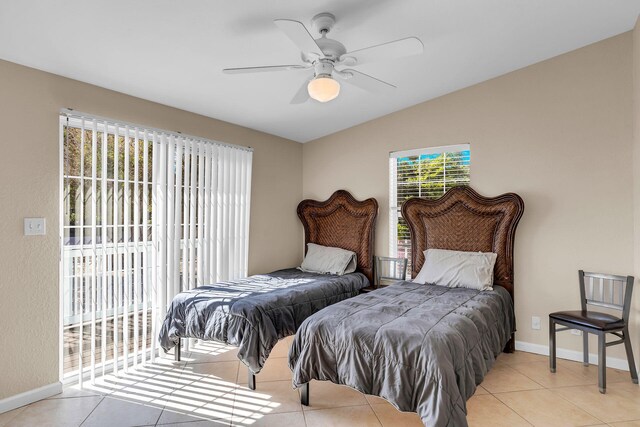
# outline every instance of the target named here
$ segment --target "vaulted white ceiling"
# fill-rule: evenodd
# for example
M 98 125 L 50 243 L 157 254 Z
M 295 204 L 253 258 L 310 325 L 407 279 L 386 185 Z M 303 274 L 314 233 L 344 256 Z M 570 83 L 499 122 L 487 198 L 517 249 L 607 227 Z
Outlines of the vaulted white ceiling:
M 302 142 L 309 141 L 632 29 L 640 10 L 640 0 L 626 0 L 256 0 L 227 1 L 221 0 L 53 0 L 0 1 L 0 58 L 146 99 Z M 221 72 L 222 68 L 299 63 L 299 50 L 272 22 L 276 17 L 302 21 L 311 31 L 310 19 L 319 12 L 332 12 L 338 20 L 329 37 L 340 40 L 349 51 L 409 36 L 419 37 L 425 46 L 424 55 L 360 65 L 357 69 L 398 86 L 390 94 L 376 95 L 343 83 L 340 97 L 324 105 L 311 100 L 297 106 L 288 103 L 311 72 L 301 70 L 229 76 Z

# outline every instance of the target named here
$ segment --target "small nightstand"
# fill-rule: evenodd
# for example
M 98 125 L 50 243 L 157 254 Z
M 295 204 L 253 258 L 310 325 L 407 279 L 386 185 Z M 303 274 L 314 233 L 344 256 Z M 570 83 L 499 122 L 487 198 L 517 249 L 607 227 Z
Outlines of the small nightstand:
M 400 280 L 406 280 L 407 260 L 406 258 L 400 258 L 375 256 L 374 279 L 374 283 L 370 286 L 361 290 L 362 293 L 370 292 L 379 288 L 383 287 Z

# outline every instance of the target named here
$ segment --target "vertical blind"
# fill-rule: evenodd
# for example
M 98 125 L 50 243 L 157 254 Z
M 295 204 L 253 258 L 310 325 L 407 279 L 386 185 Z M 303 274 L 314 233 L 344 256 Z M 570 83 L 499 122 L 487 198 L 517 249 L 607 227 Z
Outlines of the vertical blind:
M 389 165 L 390 177 L 390 232 L 389 239 L 391 256 L 408 258 L 407 274 L 411 275 L 411 245 L 408 227 L 401 215 L 401 209 L 403 202 L 412 197 L 419 197 L 431 199 L 439 198 L 450 188 L 461 185 L 469 185 L 470 179 L 470 144 L 465 144 L 395 152 L 390 153 Z
M 61 231 L 62 247 L 61 268 L 62 348 L 61 378 L 76 378 L 81 385 L 85 373 L 94 381 L 96 374 L 127 369 L 129 365 L 152 361 L 157 353 L 157 332 L 167 308 L 175 294 L 204 284 L 247 276 L 247 266 L 252 157 L 250 149 L 65 111 L 60 117 L 61 158 Z

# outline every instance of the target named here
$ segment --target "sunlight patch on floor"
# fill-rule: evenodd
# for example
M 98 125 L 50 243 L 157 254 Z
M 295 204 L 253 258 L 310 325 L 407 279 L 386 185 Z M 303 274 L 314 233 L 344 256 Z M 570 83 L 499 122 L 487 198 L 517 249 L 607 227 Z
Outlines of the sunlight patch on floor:
M 224 359 L 225 354 L 236 348 L 213 342 L 193 344 L 179 363 L 167 358 L 159 358 L 156 363 L 140 364 L 117 373 L 97 376 L 93 383 L 86 381 L 83 386 L 83 391 L 105 395 L 110 397 L 160 408 L 168 411 L 213 421 L 227 421 L 245 425 L 253 424 L 265 415 L 282 405 L 271 394 L 250 390 L 245 386 L 221 378 L 213 374 L 195 372 L 191 365 L 198 365 L 230 363 L 228 354 L 225 361 L 215 361 L 217 355 Z M 237 377 L 237 364 L 235 372 L 229 372 L 229 376 Z M 201 360 L 213 360 L 208 363 Z

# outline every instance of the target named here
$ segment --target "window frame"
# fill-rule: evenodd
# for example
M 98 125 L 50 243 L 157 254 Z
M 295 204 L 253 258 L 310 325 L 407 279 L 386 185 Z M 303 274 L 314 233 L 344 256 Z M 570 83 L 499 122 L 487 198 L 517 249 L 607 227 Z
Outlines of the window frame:
M 467 153 L 465 162 L 468 167 L 468 171 L 465 182 L 456 184 L 447 188 L 447 183 L 456 181 L 447 181 L 446 176 L 442 179 L 444 188 L 442 192 L 435 197 L 423 196 L 420 192 L 422 183 L 429 182 L 428 180 L 418 180 L 419 185 L 417 197 L 422 197 L 434 199 L 442 196 L 450 188 L 460 185 L 470 185 L 471 179 L 471 143 L 459 144 L 415 149 L 391 152 L 389 154 L 389 256 L 394 257 L 407 256 L 409 265 L 407 275 L 409 279 L 411 275 L 410 257 L 411 259 L 410 245 L 399 245 L 398 232 L 398 224 L 401 218 L 401 206 L 398 202 L 398 159 L 412 157 L 416 157 L 429 156 L 438 155 L 446 153 Z

